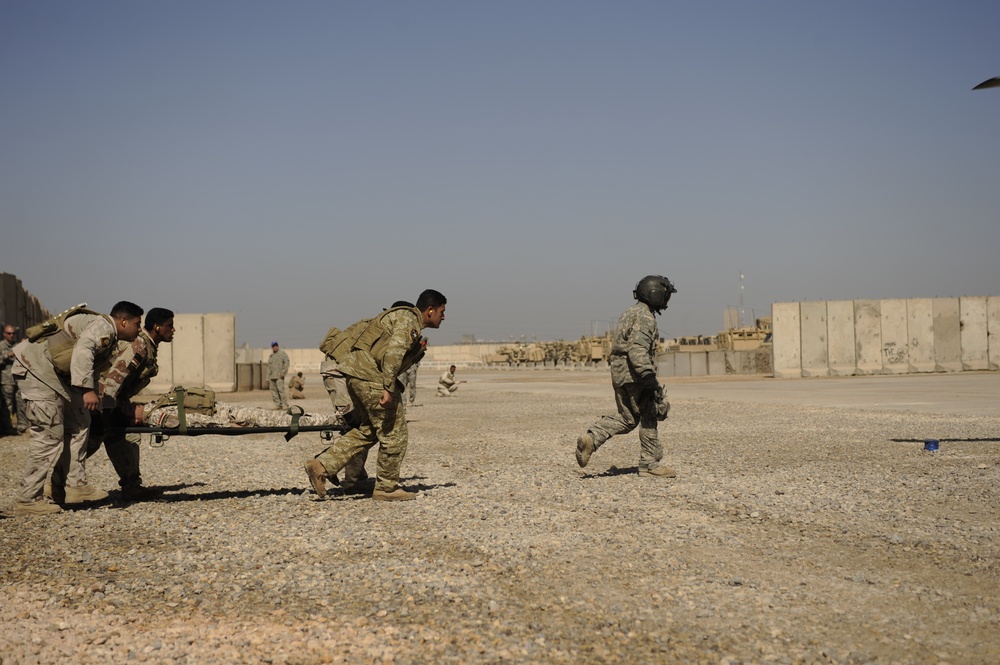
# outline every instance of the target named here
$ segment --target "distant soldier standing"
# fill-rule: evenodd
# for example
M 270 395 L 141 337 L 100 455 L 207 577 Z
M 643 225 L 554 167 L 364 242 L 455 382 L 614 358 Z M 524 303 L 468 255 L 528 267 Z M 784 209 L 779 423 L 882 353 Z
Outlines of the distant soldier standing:
M 419 363 L 416 363 L 404 373 L 400 375 L 400 381 L 403 386 L 402 395 L 408 395 L 408 405 L 415 405 L 416 391 L 416 380 Z
M 13 415 L 17 413 L 17 402 L 16 398 L 17 388 L 12 372 L 14 361 L 14 354 L 13 350 L 16 330 L 12 325 L 3 325 L 3 338 L 0 342 L 0 389 L 2 389 L 2 398 L 5 403 L 8 421 L 2 424 L 3 431 L 13 430 L 13 426 L 9 419 Z M 19 419 L 17 424 L 20 431 L 24 432 L 24 423 Z
M 638 472 L 640 476 L 671 478 L 677 476 L 674 469 L 660 465 L 664 451 L 658 439 L 657 422 L 666 418 L 669 408 L 656 374 L 656 347 L 659 337 L 655 315 L 665 309 L 671 296 L 677 290 L 667 278 L 652 274 L 639 281 L 632 295 L 638 301 L 622 314 L 616 326 L 611 350 L 610 367 L 618 413 L 604 416 L 577 439 L 576 458 L 580 467 L 586 467 L 592 454 L 611 437 L 630 432 L 638 426 L 641 447 Z
M 272 354 L 268 360 L 268 377 L 270 384 L 272 398 L 276 408 L 283 409 L 288 409 L 288 404 L 286 394 L 285 381 L 285 377 L 289 369 L 290 363 L 288 355 L 280 349 L 277 341 L 273 341 L 271 346 L 272 348 Z

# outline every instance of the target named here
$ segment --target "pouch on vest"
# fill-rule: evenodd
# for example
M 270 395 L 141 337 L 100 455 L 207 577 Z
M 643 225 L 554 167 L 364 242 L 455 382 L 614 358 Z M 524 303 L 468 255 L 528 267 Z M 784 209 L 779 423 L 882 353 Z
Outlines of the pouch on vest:
M 325 354 L 339 363 L 352 351 L 360 336 L 367 330 L 373 319 L 364 319 L 353 324 L 344 330 L 340 330 L 334 327 L 329 330 L 320 348 Z

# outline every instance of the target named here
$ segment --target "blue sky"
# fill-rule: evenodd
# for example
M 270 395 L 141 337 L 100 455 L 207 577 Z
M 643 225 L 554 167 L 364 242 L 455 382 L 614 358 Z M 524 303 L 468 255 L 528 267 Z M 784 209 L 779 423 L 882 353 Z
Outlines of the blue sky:
M 1000 168 L 1000 90 L 970 91 L 975 84 L 1000 73 L 1000 2 L 228 2 L 0 2 L 0 270 L 13 274 L 52 311 L 81 302 L 106 310 L 120 298 L 182 312 L 236 311 L 238 343 L 314 346 L 331 324 L 345 325 L 430 286 L 450 298 L 445 325 L 429 334 L 432 343 L 517 336 L 572 339 L 612 322 L 630 302 L 634 283 L 647 273 L 668 275 L 679 291 L 659 323 L 663 335 L 713 334 L 723 325 L 723 309 L 739 302 L 742 271 L 746 316 L 768 314 L 772 301 L 1000 295 L 1000 207 L 994 199 Z

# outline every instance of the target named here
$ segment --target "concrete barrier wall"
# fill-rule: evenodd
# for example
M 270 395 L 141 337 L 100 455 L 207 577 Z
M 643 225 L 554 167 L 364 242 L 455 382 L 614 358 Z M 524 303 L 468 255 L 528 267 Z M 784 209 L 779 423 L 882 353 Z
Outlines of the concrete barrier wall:
M 828 301 L 827 306 L 827 331 L 829 368 L 830 374 L 835 376 L 854 375 L 857 362 L 856 349 L 854 307 L 853 301 Z
M 0 272 L 0 323 L 13 326 L 19 331 L 15 339 L 21 340 L 24 336 L 22 331 L 28 327 L 40 322 L 51 316 L 50 312 L 43 307 L 39 301 L 24 288 L 20 280 L 14 275 Z
M 896 374 L 919 372 L 949 372 L 1000 369 L 1000 297 L 963 297 L 959 298 L 928 298 L 789 303 L 775 303 L 772 308 L 775 377 L 823 376 L 826 370 L 835 375 Z M 826 312 L 826 326 L 818 325 Z M 824 344 L 827 368 L 823 368 Z M 853 359 L 850 349 L 853 338 Z M 796 359 L 800 365 L 796 374 Z
M 889 374 L 904 374 L 909 372 L 909 346 L 907 328 L 907 306 L 905 300 L 897 299 L 890 299 L 880 301 L 882 351 L 881 355 L 883 372 Z
M 939 372 L 954 372 L 962 370 L 961 359 L 961 333 L 960 328 L 961 324 L 959 298 L 935 298 L 932 302 L 934 322 L 933 322 L 935 357 L 935 370 Z
M 774 303 L 772 307 L 772 320 L 773 330 L 782 330 L 782 336 L 774 335 L 772 340 L 773 346 L 773 361 L 775 378 L 797 378 L 802 376 L 801 351 L 801 334 L 799 308 L 799 303 Z
M 174 319 L 176 332 L 172 343 L 160 345 L 158 349 L 159 372 L 148 387 L 146 392 L 161 393 L 178 384 L 187 387 L 204 386 L 220 392 L 230 392 L 237 389 L 237 372 L 235 360 L 235 313 L 213 313 L 209 314 L 176 314 Z
M 961 360 L 963 370 L 989 370 L 988 351 L 987 310 L 987 297 L 963 297 L 959 299 L 960 319 Z
M 882 369 L 882 349 L 880 301 L 874 300 L 859 300 L 854 302 L 855 318 L 856 374 L 880 374 Z
M 800 310 L 801 344 L 801 366 L 802 376 L 826 376 L 830 374 L 829 366 L 827 312 L 827 305 L 826 301 L 801 303 Z
M 994 370 L 1000 369 L 1000 297 L 989 297 L 987 300 L 987 329 L 989 369 Z
M 907 299 L 907 328 L 909 351 L 908 361 L 910 373 L 935 371 L 934 352 L 933 302 L 930 298 Z

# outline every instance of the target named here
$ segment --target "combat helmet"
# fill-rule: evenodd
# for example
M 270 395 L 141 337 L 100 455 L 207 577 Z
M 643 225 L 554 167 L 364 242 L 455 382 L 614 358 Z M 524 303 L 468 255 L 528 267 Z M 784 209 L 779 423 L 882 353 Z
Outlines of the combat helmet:
M 633 292 L 633 297 L 637 300 L 646 304 L 655 312 L 659 312 L 666 308 L 671 295 L 677 291 L 673 284 L 665 277 L 658 275 L 648 275 L 638 282 Z

